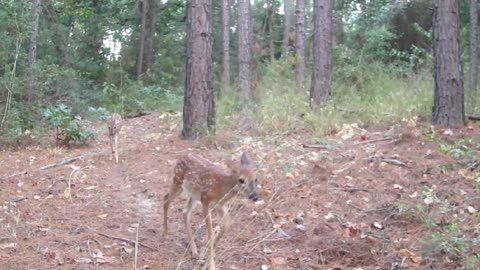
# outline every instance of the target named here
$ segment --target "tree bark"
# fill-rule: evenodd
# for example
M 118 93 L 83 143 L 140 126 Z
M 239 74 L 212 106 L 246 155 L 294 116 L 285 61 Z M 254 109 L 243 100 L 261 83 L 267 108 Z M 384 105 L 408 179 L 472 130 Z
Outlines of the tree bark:
M 230 87 L 230 9 L 229 0 L 221 0 L 221 25 L 222 25 L 221 29 L 222 51 L 222 78 L 221 78 L 224 90 L 228 90 Z
M 145 56 L 145 61 L 144 69 L 145 71 L 151 68 L 155 60 L 155 49 L 154 45 L 156 30 L 157 32 L 156 25 L 156 21 L 158 9 L 158 0 L 149 0 L 149 2 L 148 6 L 149 6 L 147 15 L 149 22 L 149 32 L 147 40 Z
M 140 0 L 139 3 L 139 8 L 141 16 L 141 28 L 139 44 L 139 51 L 137 61 L 137 81 L 139 80 L 141 75 L 143 72 L 143 60 L 145 44 L 146 21 L 146 16 L 148 8 L 148 5 L 147 0 Z
M 433 38 L 434 60 L 434 99 L 432 123 L 437 125 L 441 125 L 454 128 L 464 126 L 465 122 L 464 109 L 464 99 L 463 72 L 461 59 L 460 32 L 459 5 L 457 1 L 433 0 Z
M 269 44 L 270 59 L 272 62 L 275 58 L 275 48 L 274 39 L 275 37 L 274 32 L 274 28 L 276 9 L 276 5 L 274 0 L 268 0 L 268 5 L 269 9 L 268 14 L 268 22 Z
M 238 0 L 238 27 L 237 31 L 238 35 L 238 81 L 240 93 L 240 97 L 245 101 L 250 101 L 252 98 L 251 80 L 252 78 L 251 72 L 252 62 L 252 57 L 250 37 L 250 0 Z
M 28 58 L 27 84 L 27 98 L 29 102 L 33 100 L 34 96 L 35 88 L 35 66 L 37 46 L 38 29 L 39 21 L 39 17 L 41 9 L 41 0 L 34 0 L 32 10 L 32 19 L 31 23 L 32 29 L 32 33 L 30 39 Z
M 213 38 L 212 27 L 213 23 L 212 18 L 212 0 L 187 0 L 187 30 L 186 34 L 187 44 L 186 75 L 183 114 L 183 124 L 182 137 L 185 139 L 195 139 L 212 131 L 214 127 L 214 118 L 215 114 L 214 105 L 213 80 L 213 62 L 212 53 Z
M 470 56 L 469 69 L 469 93 L 468 97 L 469 101 L 475 96 L 477 85 L 477 68 L 478 70 L 477 62 L 478 56 L 477 52 L 478 40 L 478 19 L 477 0 L 471 0 L 470 3 L 470 48 L 469 52 Z
M 284 0 L 284 29 L 282 47 L 282 57 L 286 58 L 288 56 L 289 50 L 289 45 L 291 29 L 292 11 L 292 1 L 294 0 Z
M 305 24 L 306 20 L 305 9 L 305 0 L 296 0 L 296 41 L 295 39 L 296 44 L 295 49 L 296 47 L 296 75 L 297 91 L 300 92 L 305 89 L 305 43 L 306 35 Z
M 324 104 L 331 94 L 332 59 L 332 0 L 314 0 L 313 15 L 314 26 L 313 41 L 313 56 L 312 79 L 312 83 L 310 93 L 310 106 L 313 107 Z

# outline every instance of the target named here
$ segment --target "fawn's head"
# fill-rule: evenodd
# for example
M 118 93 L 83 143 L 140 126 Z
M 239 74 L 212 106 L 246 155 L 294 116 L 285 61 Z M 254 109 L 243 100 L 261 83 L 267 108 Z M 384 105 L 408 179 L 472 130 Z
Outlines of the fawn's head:
M 121 129 L 122 125 L 122 118 L 119 114 L 115 113 L 109 118 L 108 123 L 109 135 L 111 136 L 118 132 Z
M 254 171 L 251 159 L 249 154 L 244 152 L 241 157 L 240 165 L 233 163 L 230 159 L 227 165 L 232 171 L 234 176 L 238 182 L 235 188 L 237 192 L 243 191 L 248 198 L 256 202 L 259 198 L 257 187 L 257 180 Z

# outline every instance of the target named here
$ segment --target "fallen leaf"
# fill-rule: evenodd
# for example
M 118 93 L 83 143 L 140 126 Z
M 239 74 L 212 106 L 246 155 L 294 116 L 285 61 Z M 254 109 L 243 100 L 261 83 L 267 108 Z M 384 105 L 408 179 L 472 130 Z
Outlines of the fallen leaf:
M 95 249 L 92 254 L 93 257 L 96 258 L 103 257 L 103 252 L 98 249 Z
M 358 229 L 356 224 L 352 224 L 347 228 L 345 229 L 344 234 L 345 237 L 349 237 L 350 238 L 355 237 L 358 233 Z
M 287 263 L 287 258 L 285 257 L 271 257 L 270 259 L 269 257 L 270 262 L 273 266 L 284 265 L 288 264 Z
M 88 264 L 92 262 L 92 260 L 88 258 L 82 257 L 79 258 L 74 260 L 78 263 L 83 263 Z
M 300 231 L 305 232 L 306 230 L 306 229 L 305 225 L 298 224 L 297 226 L 296 224 L 296 229 Z
M 404 188 L 402 186 L 398 184 L 395 184 L 393 185 L 394 189 L 402 190 Z
M 59 264 L 59 263 L 56 252 L 55 251 L 51 251 L 46 254 L 47 258 L 47 264 L 51 266 L 55 266 Z
M 478 212 L 479 211 L 472 206 L 468 206 L 468 208 L 467 209 L 470 214 L 474 214 Z
M 108 263 L 112 263 L 116 261 L 115 257 L 97 257 L 96 260 L 97 263 L 103 264 Z
M 383 227 L 379 222 L 375 222 L 371 225 L 374 225 L 372 226 L 378 229 L 383 229 Z
M 414 253 L 413 253 L 407 249 L 402 249 L 399 251 L 399 255 L 402 257 L 410 257 L 414 256 Z
M 407 261 L 407 263 L 411 266 L 416 266 L 421 265 L 422 261 L 423 261 L 422 257 L 418 256 L 411 256 Z
M 424 203 L 427 205 L 429 205 L 433 203 L 433 199 L 429 197 L 428 197 L 424 199 Z
M 16 247 L 16 243 L 3 243 L 5 244 L 0 244 L 0 249 L 14 248 Z
M 327 220 L 329 220 L 335 217 L 333 213 L 329 212 L 328 214 L 323 217 Z
M 259 191 L 260 197 L 263 198 L 269 198 L 271 196 L 272 192 L 269 190 L 265 188 L 260 188 Z

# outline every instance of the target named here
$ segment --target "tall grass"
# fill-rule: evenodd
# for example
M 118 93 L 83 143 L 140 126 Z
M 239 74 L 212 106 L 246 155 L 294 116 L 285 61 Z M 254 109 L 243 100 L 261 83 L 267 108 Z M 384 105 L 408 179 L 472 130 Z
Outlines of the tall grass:
M 254 126 L 257 131 L 268 133 L 279 133 L 298 130 L 304 130 L 320 135 L 328 134 L 337 130 L 345 123 L 357 123 L 364 125 L 379 124 L 398 121 L 403 118 L 418 115 L 429 116 L 432 108 L 433 87 L 431 73 L 423 71 L 415 73 L 409 70 L 405 71 L 398 67 L 374 63 L 358 67 L 345 66 L 336 69 L 332 84 L 332 98 L 323 106 L 312 110 L 309 106 L 309 84 L 304 92 L 296 92 L 296 86 L 294 72 L 290 64 L 282 61 L 274 61 L 261 68 L 259 77 L 256 82 L 256 101 L 247 106 L 239 106 L 234 94 L 227 94 L 218 99 L 217 106 L 217 124 L 219 128 L 236 128 L 243 125 Z

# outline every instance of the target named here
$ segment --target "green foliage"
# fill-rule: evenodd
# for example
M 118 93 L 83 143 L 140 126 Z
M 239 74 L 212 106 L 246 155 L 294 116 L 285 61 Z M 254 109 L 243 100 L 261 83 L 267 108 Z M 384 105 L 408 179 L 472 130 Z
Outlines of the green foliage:
M 478 266 L 478 257 L 474 251 L 477 250 L 480 244 L 480 238 L 476 238 L 470 239 L 466 237 L 466 231 L 470 229 L 461 216 L 451 214 L 457 211 L 454 204 L 449 203 L 449 201 L 440 199 L 432 188 L 425 187 L 422 193 L 422 199 L 424 203 L 417 203 L 413 205 L 410 203 L 397 203 L 397 208 L 400 214 L 405 215 L 409 218 L 419 220 L 431 230 L 431 234 L 425 238 L 425 244 L 422 249 L 423 256 L 428 257 L 434 254 L 441 254 L 441 256 L 447 255 L 450 260 L 474 266 Z M 445 217 L 449 217 L 448 224 L 444 224 L 439 221 L 440 217 Z M 473 268 L 464 268 L 467 269 L 475 269 Z
M 144 114 L 147 109 L 155 109 L 180 110 L 183 102 L 183 97 L 172 90 L 160 87 L 149 86 L 145 86 L 139 83 L 133 82 L 128 82 L 126 86 L 122 89 L 117 88 L 115 85 L 106 83 L 102 91 L 104 103 L 108 105 L 110 111 L 121 112 L 128 117 L 131 117 Z
M 239 106 L 233 94 L 221 96 L 217 103 L 217 123 L 219 127 L 236 127 L 240 125 L 253 126 L 260 131 L 272 133 L 285 132 L 295 130 L 306 130 L 321 135 L 328 134 L 337 130 L 345 123 L 356 122 L 363 125 L 397 121 L 417 115 L 430 115 L 432 100 L 432 82 L 431 75 L 423 72 L 417 74 L 401 68 L 387 66 L 375 63 L 367 65 L 351 66 L 345 66 L 336 70 L 333 80 L 333 95 L 330 101 L 322 107 L 311 110 L 308 103 L 308 89 L 300 93 L 296 92 L 296 86 L 293 72 L 288 62 L 277 61 L 262 66 L 262 73 L 257 83 L 257 102 L 248 109 L 238 110 Z
M 94 133 L 92 131 L 85 128 L 85 125 L 80 116 L 71 114 L 73 113 L 70 108 L 63 104 L 56 105 L 58 106 L 51 107 L 44 109 L 43 114 L 44 119 L 48 122 L 51 127 L 55 128 L 56 132 L 56 141 L 66 144 L 74 142 L 84 144 L 94 137 Z

